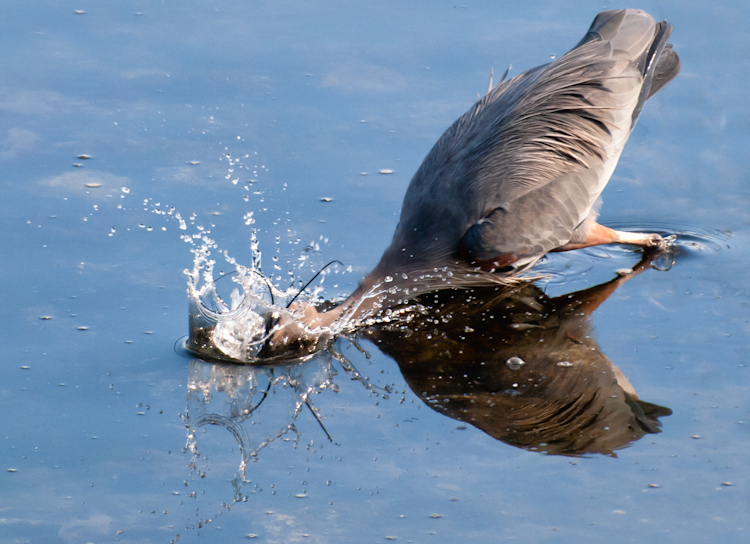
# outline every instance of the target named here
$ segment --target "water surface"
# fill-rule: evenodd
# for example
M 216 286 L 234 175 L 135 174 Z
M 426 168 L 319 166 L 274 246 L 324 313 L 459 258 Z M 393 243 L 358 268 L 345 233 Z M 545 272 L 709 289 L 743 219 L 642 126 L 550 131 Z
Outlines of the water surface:
M 215 365 L 192 359 L 173 346 L 187 334 L 186 269 L 192 268 L 191 237 L 206 235 L 217 243 L 217 273 L 231 271 L 218 249 L 249 266 L 255 227 L 264 269 L 282 289 L 307 278 L 333 258 L 345 265 L 325 279 L 324 294 L 331 299 L 349 293 L 389 243 L 408 181 L 435 140 L 484 91 L 490 70 L 518 73 L 569 50 L 604 6 L 599 3 L 409 3 L 388 2 L 370 6 L 347 3 L 81 3 L 71 6 L 50 2 L 7 6 L 1 22 L 3 49 L 0 101 L 3 208 L 2 300 L 6 311 L 0 404 L 0 542 L 215 542 L 253 538 L 260 542 L 498 541 L 738 542 L 748 530 L 748 308 L 748 139 L 746 6 L 733 3 L 647 2 L 639 7 L 675 25 L 672 41 L 683 62 L 682 74 L 647 105 L 603 199 L 602 224 L 678 233 L 679 250 L 669 271 L 647 270 L 623 283 L 575 330 L 590 330 L 590 344 L 625 376 L 641 401 L 661 408 L 659 433 L 644 432 L 610 452 L 555 456 L 544 443 L 521 444 L 449 410 L 455 391 L 425 392 L 446 379 L 405 369 L 413 343 L 374 336 L 338 340 L 331 350 L 289 365 L 256 368 Z M 604 285 L 641 256 L 623 248 L 598 248 L 551 258 L 539 267 L 551 276 L 537 285 L 548 299 Z M 533 357 L 518 354 L 524 366 L 505 365 L 494 380 L 533 370 Z

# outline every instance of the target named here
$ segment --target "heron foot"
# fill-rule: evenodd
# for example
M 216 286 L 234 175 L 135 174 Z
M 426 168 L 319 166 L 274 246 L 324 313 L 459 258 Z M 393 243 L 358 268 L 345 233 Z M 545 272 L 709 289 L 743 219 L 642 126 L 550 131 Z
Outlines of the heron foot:
M 674 234 L 664 237 L 656 233 L 644 234 L 644 242 L 643 247 L 647 248 L 651 248 L 659 250 L 665 250 L 675 243 L 677 237 Z M 625 233 L 628 234 L 636 234 L 634 233 Z
M 648 261 L 650 268 L 661 271 L 669 271 L 675 262 L 675 254 L 674 250 L 676 238 L 676 234 L 665 237 L 660 236 L 655 245 L 644 247 L 644 259 Z

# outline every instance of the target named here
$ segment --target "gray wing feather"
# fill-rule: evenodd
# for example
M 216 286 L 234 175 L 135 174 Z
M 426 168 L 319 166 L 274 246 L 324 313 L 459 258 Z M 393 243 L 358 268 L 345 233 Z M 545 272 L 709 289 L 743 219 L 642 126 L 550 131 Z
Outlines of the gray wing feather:
M 651 88 L 647 99 L 654 95 L 675 77 L 679 73 L 681 66 L 679 56 L 673 50 L 671 44 L 667 44 L 662 52 L 658 62 L 653 73 L 653 78 L 651 84 Z
M 463 252 L 479 261 L 490 260 L 498 255 L 511 254 L 518 258 L 538 256 L 569 242 L 581 225 L 589 225 L 586 219 L 595 214 L 594 207 L 614 168 L 624 145 L 652 88 L 654 77 L 660 89 L 679 71 L 679 60 L 672 50 L 665 48 L 671 28 L 666 22 L 657 24 L 644 12 L 606 12 L 597 17 L 591 29 L 579 46 L 557 61 L 511 80 L 479 104 L 477 117 L 486 112 L 495 118 L 491 130 L 474 140 L 472 158 L 478 166 L 472 181 L 480 194 L 495 194 L 494 201 L 504 203 L 497 209 L 491 200 L 482 203 L 490 211 L 484 221 L 470 225 L 460 245 Z

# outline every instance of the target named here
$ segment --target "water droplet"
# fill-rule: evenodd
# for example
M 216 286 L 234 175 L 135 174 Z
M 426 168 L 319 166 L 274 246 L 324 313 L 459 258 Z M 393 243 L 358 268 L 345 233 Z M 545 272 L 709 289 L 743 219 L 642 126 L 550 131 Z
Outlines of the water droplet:
M 322 197 L 319 199 L 323 202 L 332 202 L 332 198 L 328 197 Z
M 381 174 L 387 175 L 393 173 L 393 170 L 389 169 L 382 169 L 378 172 Z
M 563 367 L 570 367 L 574 365 L 571 362 L 567 361 L 561 361 L 557 363 L 556 362 L 556 366 Z
M 522 367 L 525 363 L 521 358 L 514 356 L 512 357 L 511 357 L 506 361 L 506 365 L 512 370 L 517 370 Z
M 393 277 L 389 276 L 385 276 L 384 281 L 384 282 L 389 283 L 393 281 Z
M 122 193 L 127 194 L 131 193 L 130 192 L 130 189 L 127 187 L 123 186 L 121 189 Z

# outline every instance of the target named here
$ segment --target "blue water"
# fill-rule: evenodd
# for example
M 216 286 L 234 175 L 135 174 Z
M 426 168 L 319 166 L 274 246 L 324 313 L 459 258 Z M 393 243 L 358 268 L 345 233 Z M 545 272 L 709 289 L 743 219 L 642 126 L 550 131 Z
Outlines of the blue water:
M 0 129 L 3 335 L 5 346 L 0 391 L 0 542 L 232 542 L 252 536 L 256 542 L 495 542 L 740 542 L 747 539 L 749 414 L 748 388 L 750 283 L 746 271 L 750 233 L 749 142 L 747 6 L 733 2 L 647 2 L 638 6 L 675 25 L 672 40 L 683 66 L 680 76 L 648 103 L 604 196 L 601 223 L 678 233 L 679 247 L 670 271 L 647 270 L 618 288 L 590 319 L 597 348 L 624 373 L 642 400 L 671 409 L 658 434 L 646 434 L 615 455 L 557 456 L 518 448 L 439 411 L 411 389 L 397 362 L 368 339 L 339 340 L 331 351 L 294 365 L 270 368 L 225 367 L 193 360 L 174 345 L 187 335 L 186 275 L 194 257 L 183 238 L 208 229 L 219 247 L 249 265 L 251 228 L 243 216 L 252 211 L 265 266 L 283 287 L 306 278 L 334 258 L 352 269 L 325 282 L 329 299 L 349 293 L 389 244 L 409 178 L 439 135 L 485 90 L 490 69 L 512 75 L 562 54 L 581 38 L 602 3 L 487 3 L 207 2 L 96 2 L 8 4 L 0 21 Z M 539 286 L 551 297 L 601 284 L 640 259 L 630 249 L 600 248 L 551 258 L 541 268 L 556 273 Z M 207 413 L 214 423 L 228 420 L 245 443 L 245 458 L 233 433 L 199 418 Z

